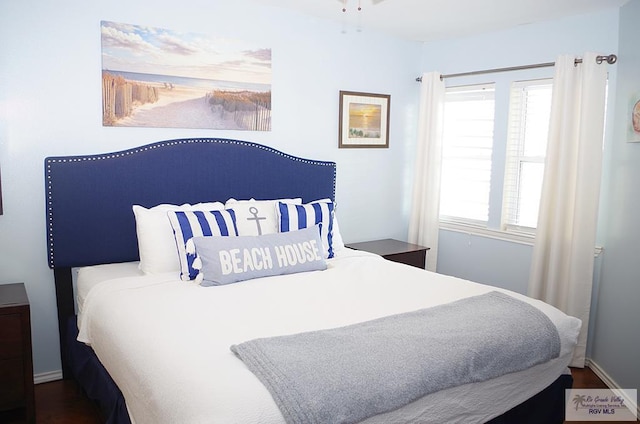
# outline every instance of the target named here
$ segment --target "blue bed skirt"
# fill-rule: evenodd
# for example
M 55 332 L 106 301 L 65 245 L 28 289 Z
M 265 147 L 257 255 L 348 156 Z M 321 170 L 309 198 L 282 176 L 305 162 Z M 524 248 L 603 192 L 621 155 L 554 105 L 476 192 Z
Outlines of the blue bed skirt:
M 103 419 L 106 424 L 131 424 L 125 402 L 121 392 L 91 348 L 77 341 L 78 331 L 75 316 L 67 322 L 67 345 L 65 349 L 72 376 L 77 382 L 87 397 L 98 405 Z M 565 390 L 572 388 L 573 378 L 569 375 L 562 375 L 544 390 L 531 398 L 502 415 L 491 420 L 487 424 L 563 424 L 565 416 Z
M 68 356 L 67 360 L 72 375 L 88 398 L 98 405 L 103 421 L 107 424 L 131 424 L 124 398 L 121 392 L 91 348 L 83 343 L 77 341 L 78 330 L 75 317 L 71 317 L 67 323 L 67 347 L 63 350 Z

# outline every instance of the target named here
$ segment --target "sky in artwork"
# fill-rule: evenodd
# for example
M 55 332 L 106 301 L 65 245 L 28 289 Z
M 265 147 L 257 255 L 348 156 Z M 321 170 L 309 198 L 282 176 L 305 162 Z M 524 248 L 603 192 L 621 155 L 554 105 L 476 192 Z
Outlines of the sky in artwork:
M 260 47 L 242 40 L 217 37 L 191 33 L 185 33 L 164 29 L 103 21 L 101 25 L 102 55 L 102 70 L 110 70 L 229 81 L 234 81 L 267 84 L 271 84 L 271 48 Z

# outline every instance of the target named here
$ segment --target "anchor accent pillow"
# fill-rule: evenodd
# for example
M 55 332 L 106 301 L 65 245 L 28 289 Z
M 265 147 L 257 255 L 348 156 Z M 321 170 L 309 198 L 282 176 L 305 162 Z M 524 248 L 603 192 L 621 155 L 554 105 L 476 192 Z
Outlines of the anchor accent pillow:
M 234 211 L 236 218 L 236 223 L 239 236 L 253 236 L 271 234 L 279 232 L 278 213 L 278 202 L 297 204 L 302 204 L 302 198 L 266 200 L 238 200 L 231 198 L 225 204 L 225 209 Z
M 200 270 L 195 280 L 202 286 L 214 286 L 228 284 L 256 278 L 263 277 L 321 270 L 325 270 L 327 266 L 323 255 L 318 226 L 314 226 L 303 230 L 257 236 L 219 237 L 194 237 L 193 241 L 196 249 L 197 257 L 193 265 Z
M 333 247 L 333 221 L 334 203 L 328 199 L 321 200 L 301 205 L 279 202 L 280 228 L 280 232 L 285 232 L 298 230 L 319 225 L 320 229 L 320 234 L 325 258 L 333 258 L 334 254 Z
M 185 281 L 194 280 L 199 272 L 193 265 L 196 258 L 196 250 L 193 241 L 193 237 L 228 236 L 237 236 L 234 212 L 226 210 L 213 210 L 211 211 L 168 211 L 167 215 L 173 229 L 180 262 L 180 278 Z

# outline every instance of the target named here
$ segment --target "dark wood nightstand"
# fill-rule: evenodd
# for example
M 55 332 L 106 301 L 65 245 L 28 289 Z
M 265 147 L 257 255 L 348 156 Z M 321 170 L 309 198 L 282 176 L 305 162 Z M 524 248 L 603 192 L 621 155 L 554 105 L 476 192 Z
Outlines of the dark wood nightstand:
M 430 248 L 393 239 L 382 239 L 357 243 L 350 243 L 345 246 L 357 250 L 361 250 L 377 254 L 391 261 L 402 263 L 423 269 L 425 269 L 426 259 L 426 253 Z
M 0 421 L 3 421 L 5 417 L 12 422 L 19 416 L 19 422 L 35 423 L 35 407 L 30 318 L 30 307 L 24 284 L 23 283 L 0 285 Z

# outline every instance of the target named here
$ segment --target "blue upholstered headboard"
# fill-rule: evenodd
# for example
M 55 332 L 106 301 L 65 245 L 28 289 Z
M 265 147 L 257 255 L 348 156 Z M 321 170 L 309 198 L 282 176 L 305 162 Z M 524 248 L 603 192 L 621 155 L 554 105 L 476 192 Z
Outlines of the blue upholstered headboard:
M 335 196 L 335 163 L 298 158 L 256 143 L 224 139 L 200 138 L 164 141 L 118 152 L 84 156 L 50 157 L 45 159 L 48 259 L 50 268 L 83 266 L 104 263 L 135 261 L 138 257 L 134 215 L 131 208 L 133 204 L 149 207 L 162 203 L 182 204 L 226 200 L 231 197 L 265 199 L 300 197 L 306 202 Z
M 326 198 L 335 199 L 336 163 L 311 160 L 292 156 L 263 145 L 244 141 L 212 138 L 194 138 L 163 141 L 119 152 L 82 156 L 49 157 L 45 159 L 46 217 L 49 266 L 54 269 L 63 372 L 66 378 L 70 373 L 65 345 L 67 330 L 75 315 L 71 267 L 138 260 L 137 240 L 132 205 L 137 204 L 148 207 L 163 203 L 177 204 L 219 201 L 223 202 L 232 197 L 239 199 L 268 199 L 300 197 L 306 202 Z

